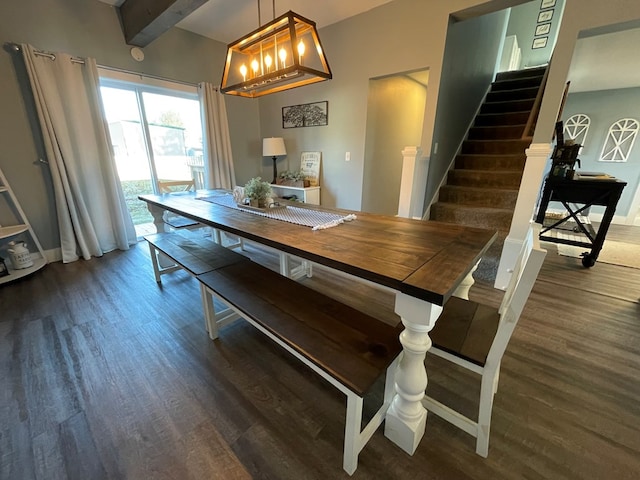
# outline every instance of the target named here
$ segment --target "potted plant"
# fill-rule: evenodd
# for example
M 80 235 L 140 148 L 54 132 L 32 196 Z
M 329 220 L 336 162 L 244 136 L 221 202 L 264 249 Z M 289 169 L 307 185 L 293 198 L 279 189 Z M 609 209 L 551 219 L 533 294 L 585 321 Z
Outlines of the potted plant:
M 254 177 L 248 181 L 244 188 L 244 194 L 250 201 L 251 206 L 262 208 L 266 208 L 267 206 L 266 200 L 271 197 L 272 193 L 271 187 L 269 183 L 265 181 L 262 181 L 261 177 Z

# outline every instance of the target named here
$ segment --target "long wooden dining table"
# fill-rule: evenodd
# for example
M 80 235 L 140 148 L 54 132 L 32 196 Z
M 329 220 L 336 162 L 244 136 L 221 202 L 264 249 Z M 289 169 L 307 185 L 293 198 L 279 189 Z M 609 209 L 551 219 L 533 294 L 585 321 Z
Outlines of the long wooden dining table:
M 211 190 L 176 194 L 142 195 L 138 198 L 146 203 L 159 233 L 165 231 L 164 212 L 169 211 L 200 223 L 272 248 L 284 253 L 349 274 L 395 291 L 395 310 L 405 327 L 400 336 L 403 352 L 395 379 L 396 394 L 385 416 L 385 435 L 409 454 L 413 454 L 424 434 L 427 412 L 422 403 L 427 384 L 427 375 L 424 360 L 431 343 L 428 333 L 434 326 L 443 306 L 474 267 L 497 236 L 497 232 L 485 229 L 435 222 L 296 204 L 298 208 L 334 213 L 344 216 L 354 213 L 357 218 L 331 228 L 315 230 L 310 227 L 264 217 L 242 210 L 202 200 L 211 195 Z

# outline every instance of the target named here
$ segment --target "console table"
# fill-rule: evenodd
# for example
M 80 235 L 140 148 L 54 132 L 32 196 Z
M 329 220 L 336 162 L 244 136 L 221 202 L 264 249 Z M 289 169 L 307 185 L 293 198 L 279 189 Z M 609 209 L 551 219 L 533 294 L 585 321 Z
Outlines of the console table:
M 294 195 L 303 202 L 314 205 L 320 205 L 320 186 L 306 187 L 307 188 L 272 184 L 271 187 L 275 195 L 279 197 Z
M 540 234 L 540 239 L 550 242 L 591 248 L 591 252 L 583 254 L 582 265 L 588 268 L 594 265 L 602 248 L 608 229 L 613 218 L 618 201 L 627 182 L 612 177 L 601 179 L 596 179 L 589 177 L 581 177 L 577 179 L 571 179 L 548 177 L 545 181 L 544 188 L 536 219 L 536 223 L 542 224 L 550 201 L 559 201 L 570 215 L 556 221 L 552 225 L 542 227 Z M 576 232 L 584 234 L 588 241 L 577 241 L 558 238 L 544 234 L 551 230 L 559 227 L 570 220 L 576 221 Z M 594 205 L 605 206 L 605 212 L 597 232 L 589 225 L 580 220 L 580 214 Z M 583 206 L 577 208 L 573 207 L 572 204 L 578 204 Z

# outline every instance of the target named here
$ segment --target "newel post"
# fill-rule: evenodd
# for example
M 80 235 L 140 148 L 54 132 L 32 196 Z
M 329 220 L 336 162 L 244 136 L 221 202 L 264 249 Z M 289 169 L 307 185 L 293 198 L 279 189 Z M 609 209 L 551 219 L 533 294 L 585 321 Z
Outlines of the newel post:
M 407 146 L 402 150 L 403 159 L 403 163 L 398 210 L 398 216 L 408 218 L 413 218 L 420 219 L 422 217 L 428 170 L 428 159 L 423 157 L 421 147 Z

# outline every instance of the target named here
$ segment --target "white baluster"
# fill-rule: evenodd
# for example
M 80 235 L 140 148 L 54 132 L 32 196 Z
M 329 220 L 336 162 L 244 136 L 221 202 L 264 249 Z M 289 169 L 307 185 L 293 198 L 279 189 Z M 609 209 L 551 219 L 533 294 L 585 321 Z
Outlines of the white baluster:
M 386 415 L 385 424 L 385 436 L 395 443 L 412 456 L 425 432 L 427 412 L 421 401 L 424 396 L 427 385 L 427 376 L 424 362 L 426 353 L 432 345 L 428 333 L 434 326 L 436 320 L 442 312 L 441 307 L 398 292 L 396 296 L 395 310 L 400 316 L 405 329 L 400 336 L 400 341 L 403 347 L 403 352 L 398 367 L 395 379 L 396 395 Z

